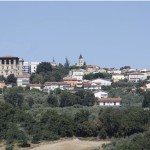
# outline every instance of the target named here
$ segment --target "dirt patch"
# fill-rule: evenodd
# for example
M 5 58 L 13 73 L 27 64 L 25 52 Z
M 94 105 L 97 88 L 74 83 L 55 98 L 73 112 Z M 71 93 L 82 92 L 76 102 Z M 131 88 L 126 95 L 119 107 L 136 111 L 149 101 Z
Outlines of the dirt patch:
M 110 142 L 108 141 L 90 141 L 75 139 L 69 139 L 71 140 L 67 140 L 51 143 L 43 144 L 33 148 L 29 148 L 29 150 L 90 150 L 97 147 L 101 147 L 103 145 L 101 144 L 108 143 Z

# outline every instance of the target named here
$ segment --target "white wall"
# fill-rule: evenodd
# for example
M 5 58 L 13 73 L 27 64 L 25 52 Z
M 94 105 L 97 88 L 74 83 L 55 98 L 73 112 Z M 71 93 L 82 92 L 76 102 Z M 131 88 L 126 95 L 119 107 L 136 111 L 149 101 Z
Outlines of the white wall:
M 31 62 L 31 74 L 36 72 L 37 66 L 38 66 L 40 62 Z
M 110 86 L 112 82 L 102 79 L 97 79 L 90 81 L 93 83 L 101 83 L 101 86 Z
M 120 106 L 120 102 L 116 102 L 116 105 L 113 103 L 115 102 L 105 102 L 105 105 L 104 104 L 103 102 L 99 102 L 99 106 L 115 106 Z
M 108 97 L 108 93 L 106 92 L 100 91 L 96 93 L 94 93 L 94 95 L 95 97 L 100 98 L 107 98 Z

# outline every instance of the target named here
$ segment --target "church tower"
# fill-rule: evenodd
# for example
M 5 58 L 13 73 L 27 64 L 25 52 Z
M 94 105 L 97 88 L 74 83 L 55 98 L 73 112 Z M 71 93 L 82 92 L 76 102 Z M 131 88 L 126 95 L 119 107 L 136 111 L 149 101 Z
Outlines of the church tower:
M 77 67 L 78 66 L 83 66 L 84 64 L 84 60 L 81 54 L 80 55 L 78 61 Z

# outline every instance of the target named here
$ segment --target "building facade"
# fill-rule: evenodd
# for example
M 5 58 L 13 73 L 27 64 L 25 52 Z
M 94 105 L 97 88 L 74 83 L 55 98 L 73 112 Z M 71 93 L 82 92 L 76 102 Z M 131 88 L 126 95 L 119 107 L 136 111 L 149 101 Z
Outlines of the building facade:
M 62 90 L 70 90 L 71 89 L 71 85 L 67 83 L 63 82 L 45 82 L 43 90 L 44 92 L 48 92 L 49 93 L 51 91 L 53 91 L 58 88 Z
M 133 74 L 129 74 L 128 77 L 129 81 L 132 82 L 137 82 L 142 81 L 147 79 L 147 75 L 143 73 L 131 73 Z
M 121 102 L 122 98 L 98 98 L 97 101 L 97 105 L 102 106 L 121 106 Z
M 103 86 L 111 86 L 112 82 L 108 80 L 103 80 L 105 79 L 97 78 L 99 79 L 95 79 L 90 82 L 95 83 L 100 83 L 102 87 Z
M 17 86 L 25 87 L 29 85 L 30 83 L 30 74 L 26 74 L 22 75 L 16 75 L 17 81 Z
M 113 82 L 117 82 L 121 80 L 124 80 L 125 78 L 124 74 L 115 74 L 113 75 L 112 76 L 112 80 Z
M 31 62 L 31 66 L 30 64 L 31 68 L 31 74 L 34 73 L 36 73 L 37 66 L 41 63 L 39 62 Z
M 108 96 L 108 92 L 106 92 L 101 90 L 99 91 L 94 91 L 94 94 L 95 98 L 107 98 Z
M 20 58 L 12 56 L 2 56 L 4 57 L 0 57 L 0 75 L 4 75 L 2 76 L 6 77 L 11 74 L 14 74 L 15 76 L 18 75 L 22 75 L 23 73 L 23 64 L 24 60 Z
M 30 63 L 28 62 L 24 62 L 23 65 L 23 74 L 31 74 L 31 70 Z
M 71 85 L 71 87 L 75 88 L 77 86 L 77 82 L 78 82 L 77 78 L 68 77 L 64 77 L 63 80 L 63 82 L 65 82 Z

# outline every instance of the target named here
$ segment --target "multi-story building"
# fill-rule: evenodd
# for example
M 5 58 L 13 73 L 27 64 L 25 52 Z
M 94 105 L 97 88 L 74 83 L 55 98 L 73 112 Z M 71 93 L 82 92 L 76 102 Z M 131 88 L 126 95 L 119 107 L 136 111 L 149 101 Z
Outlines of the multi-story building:
M 111 81 L 99 78 L 97 79 L 95 79 L 90 82 L 95 83 L 100 83 L 102 87 L 103 86 L 111 86 L 112 81 L 111 83 Z
M 43 90 L 44 92 L 48 92 L 49 93 L 51 91 L 53 91 L 58 88 L 62 90 L 70 90 L 71 89 L 71 85 L 67 83 L 63 82 L 45 82 Z
M 113 82 L 117 82 L 121 80 L 124 80 L 125 78 L 124 74 L 113 74 L 112 76 L 112 80 Z
M 65 78 L 64 76 L 63 81 L 71 85 L 71 87 L 75 88 L 77 86 L 77 82 L 78 82 L 77 78 L 73 78 L 68 76 L 66 77 Z
M 30 74 L 31 73 L 31 69 L 30 64 L 29 62 L 24 62 L 23 65 L 23 74 Z
M 147 78 L 147 75 L 143 73 L 132 73 L 128 75 L 128 78 L 130 82 L 138 82 L 144 80 L 148 79 Z
M 29 85 L 30 83 L 30 74 L 26 74 L 22 75 L 16 75 L 17 81 L 17 86 L 25 87 Z
M 107 98 L 108 96 L 108 92 L 107 92 L 100 90 L 98 91 L 94 91 L 94 93 L 93 91 L 95 98 Z
M 71 76 L 73 78 L 77 78 L 77 80 L 83 80 L 83 77 L 86 71 L 87 70 L 81 69 L 73 69 L 69 71 L 69 76 Z
M 101 84 L 99 83 L 85 82 L 83 84 L 83 88 L 86 90 L 97 90 L 101 89 Z
M 23 64 L 24 60 L 20 58 L 12 56 L 2 56 L 4 57 L 0 57 L 0 75 L 2 75 L 6 77 L 11 74 L 15 74 L 13 75 L 17 76 L 15 75 L 19 75 L 23 74 Z
M 36 72 L 37 66 L 41 63 L 39 62 L 31 62 L 31 66 L 30 64 L 31 70 L 31 74 Z

